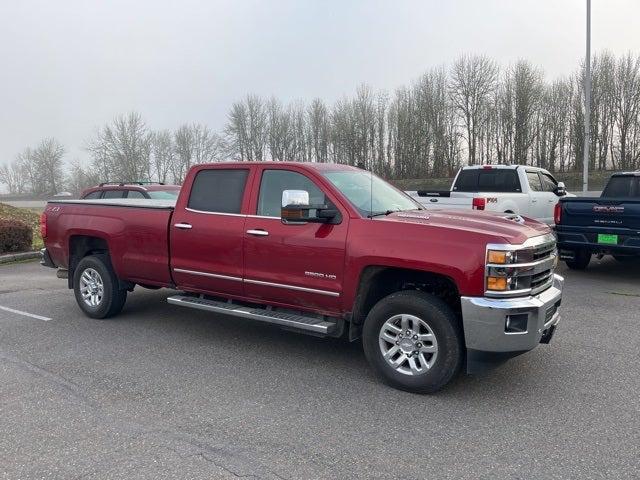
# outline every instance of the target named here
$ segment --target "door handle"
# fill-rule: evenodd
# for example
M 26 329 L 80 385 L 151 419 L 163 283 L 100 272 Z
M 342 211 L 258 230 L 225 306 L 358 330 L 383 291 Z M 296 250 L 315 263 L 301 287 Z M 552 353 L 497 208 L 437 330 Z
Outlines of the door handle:
M 261 229 L 250 229 L 245 232 L 248 234 L 256 236 L 267 236 L 270 234 L 266 231 Z
M 536 199 L 532 199 L 532 203 L 537 203 L 538 200 Z
M 173 225 L 176 228 L 185 230 L 190 229 L 192 229 L 192 225 L 187 223 L 177 223 Z

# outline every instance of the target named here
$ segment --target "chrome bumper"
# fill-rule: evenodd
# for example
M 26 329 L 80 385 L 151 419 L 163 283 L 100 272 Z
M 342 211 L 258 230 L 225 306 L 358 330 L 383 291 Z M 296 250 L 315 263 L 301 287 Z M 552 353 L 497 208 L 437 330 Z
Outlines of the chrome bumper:
M 521 298 L 499 299 L 480 297 L 461 297 L 463 324 L 466 348 L 486 352 L 523 352 L 533 349 L 539 344 L 544 332 L 558 324 L 560 317 L 559 308 L 561 300 L 564 278 L 555 273 L 552 286 L 539 294 Z M 507 328 L 507 320 L 516 319 L 527 327 L 514 331 Z

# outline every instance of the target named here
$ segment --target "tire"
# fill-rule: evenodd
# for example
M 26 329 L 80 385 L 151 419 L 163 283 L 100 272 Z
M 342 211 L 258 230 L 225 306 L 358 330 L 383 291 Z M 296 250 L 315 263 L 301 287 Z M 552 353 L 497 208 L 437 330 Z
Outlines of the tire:
M 118 281 L 108 256 L 104 255 L 85 256 L 74 269 L 73 284 L 75 297 L 79 306 L 87 316 L 97 319 L 104 319 L 118 314 L 124 306 L 127 296 L 127 291 L 119 289 Z
M 458 318 L 446 303 L 433 295 L 417 291 L 402 291 L 391 294 L 379 301 L 371 310 L 366 318 L 363 329 L 363 344 L 365 355 L 376 374 L 386 383 L 396 388 L 416 393 L 433 393 L 445 386 L 458 372 L 462 365 L 464 353 L 463 338 Z M 392 361 L 399 365 L 394 368 L 384 357 L 386 351 Z M 392 324 L 395 328 L 402 327 L 400 333 L 390 330 Z M 407 337 L 407 327 L 412 331 Z M 394 346 L 397 350 L 391 355 Z M 411 353 L 411 357 L 407 357 L 407 352 Z
M 582 270 L 586 269 L 590 262 L 592 254 L 587 250 L 581 249 L 575 251 L 575 255 L 573 260 L 565 260 L 566 265 L 571 269 L 576 270 Z

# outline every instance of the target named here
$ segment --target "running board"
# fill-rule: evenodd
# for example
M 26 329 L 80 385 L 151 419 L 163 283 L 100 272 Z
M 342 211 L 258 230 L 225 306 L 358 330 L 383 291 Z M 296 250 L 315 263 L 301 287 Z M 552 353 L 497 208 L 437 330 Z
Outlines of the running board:
M 337 324 L 323 319 L 259 308 L 249 307 L 236 304 L 219 301 L 211 300 L 199 297 L 179 295 L 175 295 L 167 298 L 168 303 L 181 306 L 217 313 L 225 314 L 260 321 L 294 329 L 325 335 L 332 335 L 336 330 Z

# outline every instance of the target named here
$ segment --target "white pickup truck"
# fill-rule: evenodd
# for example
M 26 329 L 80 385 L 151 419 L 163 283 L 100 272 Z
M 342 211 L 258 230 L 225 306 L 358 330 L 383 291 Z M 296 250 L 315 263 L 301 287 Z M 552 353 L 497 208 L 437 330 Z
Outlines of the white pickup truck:
M 564 184 L 558 181 L 545 169 L 521 165 L 481 165 L 463 167 L 458 172 L 449 191 L 407 191 L 407 193 L 427 209 L 473 209 L 518 214 L 553 225 L 554 209 L 560 198 L 567 195 Z

